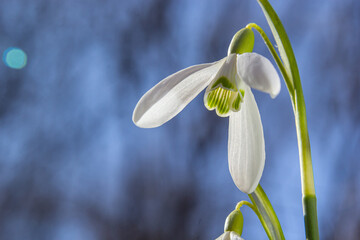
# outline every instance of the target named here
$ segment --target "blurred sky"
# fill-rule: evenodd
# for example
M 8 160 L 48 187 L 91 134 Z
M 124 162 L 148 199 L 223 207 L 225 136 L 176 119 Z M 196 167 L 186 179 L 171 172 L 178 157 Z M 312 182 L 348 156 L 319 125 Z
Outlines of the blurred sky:
M 151 129 L 139 129 L 131 121 L 133 108 L 144 93 L 166 76 L 191 65 L 215 61 L 225 56 L 233 34 L 250 22 L 256 22 L 271 36 L 270 31 L 260 8 L 255 0 L 192 1 L 156 0 L 87 0 L 14 0 L 0 2 L 0 54 L 10 47 L 18 47 L 26 52 L 28 59 L 27 65 L 19 71 L 0 63 L 0 239 L 62 240 L 133 239 L 214 239 L 222 233 L 225 219 L 239 201 L 249 199 L 232 183 L 227 164 L 227 136 L 228 120 L 206 110 L 202 93 L 177 116 L 159 128 Z M 283 1 L 271 0 L 272 4 L 285 26 L 297 58 L 305 96 L 315 176 L 321 239 L 357 239 L 360 234 L 360 178 L 358 174 L 360 149 L 359 67 L 360 57 L 360 2 L 354 0 L 330 1 Z M 267 155 L 264 173 L 261 182 L 277 213 L 287 239 L 304 239 L 299 164 L 294 119 L 288 94 L 284 82 L 279 96 L 273 100 L 266 94 L 254 91 L 263 122 Z M 254 213 L 244 208 L 245 223 L 243 234 L 244 239 L 266 239 L 266 235 Z M 271 58 L 261 38 L 257 34 L 254 51 Z

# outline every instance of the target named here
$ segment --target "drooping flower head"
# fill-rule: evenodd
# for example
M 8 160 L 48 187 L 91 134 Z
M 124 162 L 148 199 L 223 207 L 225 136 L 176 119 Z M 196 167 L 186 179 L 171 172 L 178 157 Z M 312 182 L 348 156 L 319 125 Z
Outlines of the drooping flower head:
M 228 157 L 230 173 L 237 187 L 245 193 L 253 193 L 259 182 L 263 171 L 265 160 L 265 151 L 263 131 L 259 111 L 250 87 L 270 94 L 272 98 L 276 97 L 280 90 L 280 79 L 275 69 L 269 60 L 258 54 L 252 53 L 254 42 L 254 34 L 250 29 L 244 28 L 234 35 L 229 47 L 228 56 L 216 62 L 192 66 L 171 75 L 161 81 L 147 92 L 138 102 L 133 113 L 133 122 L 138 126 L 144 128 L 158 127 L 174 117 L 205 88 L 204 103 L 207 109 L 214 110 L 220 117 L 229 117 Z

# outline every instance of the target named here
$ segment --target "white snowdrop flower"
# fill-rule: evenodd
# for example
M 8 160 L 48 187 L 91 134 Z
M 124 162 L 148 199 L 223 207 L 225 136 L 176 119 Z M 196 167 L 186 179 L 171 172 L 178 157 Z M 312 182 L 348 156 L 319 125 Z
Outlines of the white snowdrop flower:
M 245 193 L 253 193 L 259 182 L 263 171 L 265 160 L 265 151 L 263 129 L 258 108 L 251 89 L 252 88 L 268 93 L 273 99 L 279 94 L 281 86 L 279 77 L 274 67 L 268 59 L 256 53 L 252 53 L 253 43 L 253 32 L 248 29 L 241 29 L 234 37 L 230 45 L 228 56 L 216 62 L 197 65 L 192 66 L 175 73 L 165 78 L 147 92 L 138 102 L 133 113 L 133 121 L 138 127 L 151 128 L 160 126 L 174 117 L 206 87 L 204 103 L 207 109 L 216 111 L 219 116 L 229 118 L 228 157 L 230 173 L 237 187 Z M 250 35 L 244 37 L 244 33 Z

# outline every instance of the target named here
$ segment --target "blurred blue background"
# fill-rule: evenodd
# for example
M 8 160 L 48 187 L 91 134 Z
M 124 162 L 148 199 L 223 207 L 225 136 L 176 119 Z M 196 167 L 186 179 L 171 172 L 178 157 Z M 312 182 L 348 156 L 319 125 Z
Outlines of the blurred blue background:
M 236 0 L 183 1 L 165 0 L 87 0 L 13 0 L 0 2 L 0 45 L 1 55 L 8 47 L 19 47 L 27 53 L 27 65 L 19 71 L 0 63 L 0 239 L 62 240 L 133 239 L 215 239 L 222 233 L 225 219 L 239 201 L 249 199 L 232 183 L 227 164 L 227 136 L 228 120 L 204 109 L 202 93 L 176 117 L 161 127 L 154 129 L 140 129 L 133 124 L 131 118 L 133 109 L 142 95 L 160 80 L 172 73 L 191 65 L 214 61 L 224 57 L 233 34 L 250 22 L 256 22 L 271 34 L 257 1 Z M 360 52 L 360 2 L 355 0 L 301 1 L 272 1 L 273 5 L 283 22 L 293 46 L 302 79 L 308 115 L 308 121 L 315 174 L 320 232 L 321 239 L 360 239 L 360 179 L 359 175 L 360 135 L 360 76 L 359 72 Z M 254 91 L 263 121 L 267 156 L 265 168 L 261 183 L 276 210 L 287 239 L 304 239 L 299 164 L 293 114 L 288 94 L 282 81 L 282 91 L 274 101 L 266 94 Z M 266 235 L 254 213 L 244 207 L 245 222 L 243 234 L 244 239 L 266 239 Z M 254 51 L 270 58 L 270 54 L 257 33 Z

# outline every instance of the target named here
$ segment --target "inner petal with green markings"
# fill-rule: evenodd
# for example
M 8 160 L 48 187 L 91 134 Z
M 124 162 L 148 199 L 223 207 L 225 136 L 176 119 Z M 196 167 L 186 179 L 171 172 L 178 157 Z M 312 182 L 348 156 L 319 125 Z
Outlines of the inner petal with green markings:
M 212 110 L 216 109 L 216 114 L 222 117 L 226 117 L 230 115 L 231 111 L 236 112 L 240 110 L 241 106 L 241 102 L 243 102 L 244 95 L 245 93 L 243 89 L 240 89 L 241 81 L 237 73 L 236 64 L 236 54 L 231 54 L 227 60 L 215 76 L 214 80 L 210 84 L 207 88 L 205 93 L 204 100 L 205 105 L 208 110 Z

